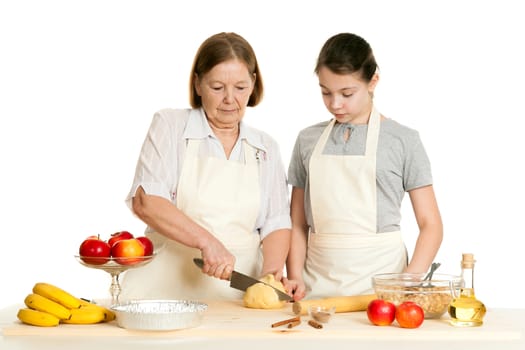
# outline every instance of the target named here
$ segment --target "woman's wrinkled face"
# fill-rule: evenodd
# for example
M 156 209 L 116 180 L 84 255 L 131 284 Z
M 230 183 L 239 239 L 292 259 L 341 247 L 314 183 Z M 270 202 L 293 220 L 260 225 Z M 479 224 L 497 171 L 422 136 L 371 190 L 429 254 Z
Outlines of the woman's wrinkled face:
M 241 60 L 233 59 L 219 64 L 201 77 L 195 78 L 195 87 L 197 94 L 201 97 L 203 108 L 210 123 L 217 128 L 230 128 L 236 126 L 241 120 L 245 113 L 248 102 L 253 90 L 255 76 L 249 73 L 246 65 Z
M 326 67 L 322 67 L 319 71 L 318 77 L 324 103 L 326 107 L 339 123 L 367 123 L 371 107 L 372 95 L 378 80 L 377 74 L 370 82 L 363 81 L 358 73 L 346 74 L 336 74 Z

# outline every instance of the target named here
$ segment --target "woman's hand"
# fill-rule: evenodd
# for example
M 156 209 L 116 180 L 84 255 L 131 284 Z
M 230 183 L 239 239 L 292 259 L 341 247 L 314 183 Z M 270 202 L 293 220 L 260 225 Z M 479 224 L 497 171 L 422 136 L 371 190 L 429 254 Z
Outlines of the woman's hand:
M 290 280 L 285 277 L 283 277 L 282 282 L 288 294 L 292 296 L 294 301 L 298 301 L 304 298 L 306 294 L 306 290 L 304 282 L 301 280 Z
M 225 280 L 229 280 L 235 265 L 235 256 L 230 253 L 223 245 L 221 242 L 215 239 L 210 241 L 201 251 L 202 258 L 204 262 L 202 272 L 210 276 Z

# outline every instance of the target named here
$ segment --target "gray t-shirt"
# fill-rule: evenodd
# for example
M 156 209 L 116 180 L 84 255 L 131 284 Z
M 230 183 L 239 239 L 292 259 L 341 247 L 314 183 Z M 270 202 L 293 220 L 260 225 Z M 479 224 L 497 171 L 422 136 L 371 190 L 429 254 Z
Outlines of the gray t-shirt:
M 400 230 L 401 212 L 401 205 L 405 192 L 432 184 L 432 176 L 430 163 L 417 131 L 402 125 L 391 119 L 381 120 L 377 154 L 376 182 L 377 186 L 377 232 L 390 232 Z M 295 144 L 288 171 L 288 181 L 290 185 L 305 189 L 305 205 L 306 219 L 309 226 L 314 228 L 310 202 L 308 171 L 311 155 L 316 144 L 329 121 L 325 121 L 306 128 L 300 131 Z M 336 122 L 322 154 L 339 155 L 364 155 L 368 125 L 337 124 Z M 346 128 L 350 128 L 350 136 L 346 142 L 343 139 Z

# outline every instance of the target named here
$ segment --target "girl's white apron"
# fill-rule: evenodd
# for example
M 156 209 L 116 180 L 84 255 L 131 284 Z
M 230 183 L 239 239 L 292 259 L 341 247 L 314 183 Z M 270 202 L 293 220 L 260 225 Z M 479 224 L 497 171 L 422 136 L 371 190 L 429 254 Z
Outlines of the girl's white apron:
M 188 140 L 187 148 L 177 190 L 177 207 L 197 223 L 205 228 L 221 241 L 224 245 L 236 258 L 235 269 L 248 275 L 257 276 L 260 272 L 262 261 L 259 236 L 253 232 L 260 205 L 259 171 L 254 147 L 243 141 L 245 163 L 225 160 L 212 157 L 198 157 L 200 140 Z M 120 300 L 131 299 L 229 299 L 242 298 L 242 292 L 229 287 L 229 282 L 205 275 L 193 263 L 193 257 L 202 257 L 199 250 L 185 246 L 156 233 L 149 234 L 156 246 L 165 245 L 149 265 L 125 272 Z
M 307 289 L 307 298 L 311 299 L 342 295 L 352 295 L 373 293 L 371 278 L 375 273 L 401 272 L 406 265 L 407 259 L 406 249 L 400 231 L 384 233 L 377 233 L 376 157 L 380 124 L 380 113 L 373 107 L 368 126 L 365 154 L 356 156 L 326 155 L 322 154 L 331 131 L 335 123 L 335 119 L 327 126 L 317 143 L 312 154 L 309 167 L 310 195 L 315 232 L 309 234 L 307 254 L 304 278 Z

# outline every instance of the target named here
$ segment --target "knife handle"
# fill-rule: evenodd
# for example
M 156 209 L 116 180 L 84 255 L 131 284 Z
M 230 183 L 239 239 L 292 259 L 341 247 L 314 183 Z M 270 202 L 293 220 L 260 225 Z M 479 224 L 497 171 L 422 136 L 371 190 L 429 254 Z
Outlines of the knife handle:
M 198 258 L 194 258 L 193 261 L 195 265 L 202 269 L 204 265 L 204 263 L 202 259 Z

